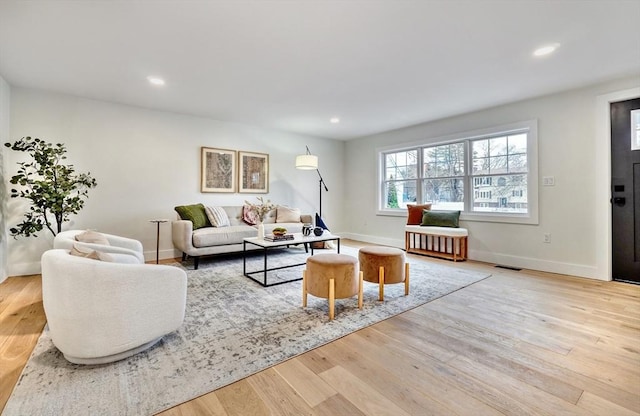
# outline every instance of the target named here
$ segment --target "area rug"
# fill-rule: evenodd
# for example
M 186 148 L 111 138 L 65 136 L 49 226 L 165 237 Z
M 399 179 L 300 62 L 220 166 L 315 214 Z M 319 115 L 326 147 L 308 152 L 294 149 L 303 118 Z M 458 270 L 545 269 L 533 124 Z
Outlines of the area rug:
M 115 363 L 92 366 L 82 366 L 69 363 L 53 345 L 46 326 L 4 410 L 2 415 L 150 415 L 214 390 L 360 329 L 423 304 L 490 276 L 426 260 L 411 260 L 411 293 L 404 297 L 404 284 L 385 286 L 385 302 L 379 302 L 377 285 L 364 282 L 364 309 L 358 310 L 356 298 L 336 300 L 336 319 L 329 322 L 327 300 L 309 296 L 307 308 L 301 308 L 301 280 L 265 288 L 242 275 L 242 257 L 232 256 L 202 260 L 199 271 L 188 270 L 188 287 L 186 317 L 182 327 L 145 352 Z M 269 257 L 269 267 L 303 262 L 307 255 L 302 249 L 281 249 Z M 269 279 L 289 279 L 301 276 L 303 266 L 275 271 Z M 262 265 L 262 257 L 255 255 L 248 260 L 248 270 L 258 270 Z M 355 248 L 343 247 L 342 253 L 357 255 Z

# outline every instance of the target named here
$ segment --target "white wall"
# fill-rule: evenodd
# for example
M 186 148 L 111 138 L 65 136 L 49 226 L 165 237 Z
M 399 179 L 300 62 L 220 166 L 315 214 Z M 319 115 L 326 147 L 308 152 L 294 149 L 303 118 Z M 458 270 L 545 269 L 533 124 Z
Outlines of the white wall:
M 363 138 L 347 142 L 345 158 L 349 163 L 345 171 L 351 182 L 345 201 L 346 223 L 350 225 L 350 237 L 365 241 L 376 242 L 403 247 L 405 218 L 376 215 L 376 175 L 377 147 L 410 143 L 418 141 L 431 142 L 448 135 L 533 119 L 538 119 L 539 165 L 539 179 L 545 176 L 555 176 L 555 187 L 539 187 L 539 225 L 525 225 L 466 221 L 462 225 L 469 229 L 469 256 L 473 259 L 507 265 L 607 280 L 597 268 L 596 261 L 598 214 L 595 207 L 601 195 L 596 192 L 595 166 L 598 155 L 596 151 L 598 138 L 596 133 L 597 99 L 599 95 L 640 85 L 640 78 L 634 77 L 567 92 L 524 101 Z M 543 233 L 551 233 L 551 244 L 543 243 Z
M 256 194 L 200 194 L 200 146 L 268 153 L 270 157 L 270 178 L 269 195 L 263 195 L 275 203 L 299 207 L 305 213 L 315 213 L 318 206 L 318 182 L 316 172 L 295 170 L 295 155 L 304 153 L 306 144 L 319 158 L 321 171 L 330 191 L 323 195 L 323 214 L 333 232 L 342 229 L 341 204 L 344 197 L 343 174 L 344 142 L 290 134 L 241 124 L 220 122 L 210 119 L 163 112 L 21 88 L 13 87 L 11 99 L 11 139 L 15 140 L 28 135 L 67 144 L 68 160 L 80 172 L 90 171 L 99 185 L 90 191 L 85 207 L 65 228 L 90 228 L 141 240 L 148 260 L 155 259 L 156 225 L 148 221 L 155 218 L 176 218 L 173 206 L 200 202 L 211 205 L 241 205 L 244 200 L 255 201 Z M 19 275 L 39 272 L 39 256 L 51 246 L 52 237 L 44 232 L 37 238 L 9 239 L 9 275 Z M 174 257 L 169 223 L 161 226 L 160 246 L 161 258 Z M 10 199 L 7 226 L 18 223 L 25 209 L 23 201 Z M 21 154 L 10 151 L 6 155 L 6 168 L 8 175 L 13 172 Z
M 0 208 L 0 283 L 8 277 L 7 258 L 8 253 L 7 244 L 6 218 L 7 202 L 8 197 L 6 184 L 4 180 L 6 168 L 5 170 L 4 156 L 5 150 L 4 143 L 9 141 L 10 97 L 10 87 L 0 75 L 0 179 Z

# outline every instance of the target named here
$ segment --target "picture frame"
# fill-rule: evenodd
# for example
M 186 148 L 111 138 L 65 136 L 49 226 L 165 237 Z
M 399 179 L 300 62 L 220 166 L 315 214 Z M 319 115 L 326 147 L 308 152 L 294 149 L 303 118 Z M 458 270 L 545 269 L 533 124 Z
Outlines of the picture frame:
M 236 192 L 237 173 L 236 162 L 236 151 L 232 150 L 206 147 L 201 147 L 201 193 L 232 193 Z
M 259 153 L 242 151 L 238 151 L 239 168 L 238 173 L 238 192 L 243 193 L 268 193 L 269 183 L 269 155 L 264 153 Z

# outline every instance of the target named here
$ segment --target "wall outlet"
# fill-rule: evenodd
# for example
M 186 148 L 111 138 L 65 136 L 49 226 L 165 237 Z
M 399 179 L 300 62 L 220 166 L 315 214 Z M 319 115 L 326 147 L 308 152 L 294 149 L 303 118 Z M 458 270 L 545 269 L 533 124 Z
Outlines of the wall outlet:
M 543 238 L 543 242 L 546 243 L 551 243 L 551 234 L 549 233 L 545 233 Z
M 555 177 L 553 176 L 544 176 L 543 179 L 543 186 L 555 186 Z

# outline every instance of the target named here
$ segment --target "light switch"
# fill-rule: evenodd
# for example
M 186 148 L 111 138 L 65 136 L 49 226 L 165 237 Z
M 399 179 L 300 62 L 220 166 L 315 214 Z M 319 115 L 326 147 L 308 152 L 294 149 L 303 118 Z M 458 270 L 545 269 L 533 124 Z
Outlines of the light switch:
M 543 179 L 543 186 L 555 186 L 555 177 L 553 176 L 544 176 Z

